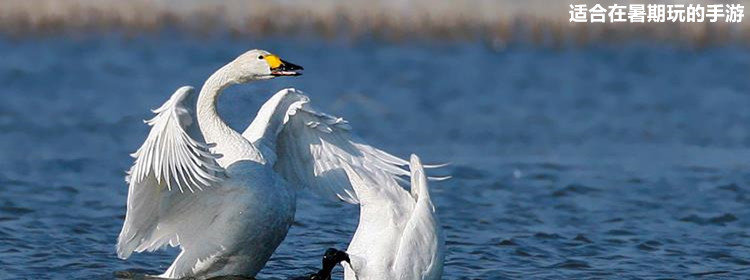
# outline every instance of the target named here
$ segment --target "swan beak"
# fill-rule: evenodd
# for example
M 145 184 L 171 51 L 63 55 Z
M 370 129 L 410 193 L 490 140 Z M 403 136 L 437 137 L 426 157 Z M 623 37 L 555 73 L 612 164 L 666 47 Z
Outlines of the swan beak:
M 269 55 L 265 57 L 265 58 L 269 64 L 272 76 L 297 76 L 301 75 L 304 68 L 298 65 L 282 60 L 277 56 L 273 55 Z

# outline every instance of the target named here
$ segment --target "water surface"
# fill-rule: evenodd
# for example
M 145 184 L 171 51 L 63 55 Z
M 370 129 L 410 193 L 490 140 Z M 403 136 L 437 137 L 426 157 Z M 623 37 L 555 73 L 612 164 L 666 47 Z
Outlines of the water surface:
M 128 260 L 117 260 L 114 247 L 124 216 L 127 187 L 122 178 L 132 162 L 128 155 L 142 143 L 148 128 L 141 122 L 180 85 L 199 86 L 210 73 L 248 48 L 264 48 L 306 68 L 305 75 L 232 88 L 220 99 L 220 112 L 234 128 L 243 130 L 263 100 L 288 85 L 308 92 L 318 109 L 347 118 L 363 139 L 403 157 L 415 151 L 427 162 L 452 162 L 451 167 L 435 171 L 436 175 L 453 174 L 453 180 L 433 183 L 430 189 L 448 240 L 444 279 L 475 279 L 728 278 L 750 277 L 750 207 L 750 51 L 730 47 L 701 50 L 686 50 L 654 46 L 600 47 L 554 50 L 513 46 L 497 53 L 480 44 L 436 44 L 327 43 L 285 39 L 212 41 L 169 37 L 124 39 L 113 38 L 0 40 L 0 275 L 1 279 L 112 279 L 114 271 L 124 270 L 157 273 L 167 268 L 177 251 L 136 254 Z M 303 193 L 296 223 L 258 279 L 282 279 L 316 270 L 325 247 L 345 248 L 357 224 L 357 207 L 319 200 Z

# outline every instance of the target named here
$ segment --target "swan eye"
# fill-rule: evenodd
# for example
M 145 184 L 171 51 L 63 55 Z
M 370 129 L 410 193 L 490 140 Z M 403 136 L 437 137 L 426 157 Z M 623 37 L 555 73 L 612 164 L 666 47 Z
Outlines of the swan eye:
M 261 55 L 257 58 L 260 60 L 264 59 L 264 57 L 265 56 Z

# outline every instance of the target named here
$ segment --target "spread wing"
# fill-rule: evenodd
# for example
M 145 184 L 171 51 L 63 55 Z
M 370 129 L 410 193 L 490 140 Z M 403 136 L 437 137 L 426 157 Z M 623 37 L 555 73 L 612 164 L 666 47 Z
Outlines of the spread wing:
M 358 203 L 357 195 L 353 190 L 349 178 L 342 168 L 345 163 L 356 173 L 373 178 L 375 169 L 385 172 L 384 180 L 400 181 L 399 176 L 408 176 L 409 172 L 403 168 L 408 162 L 365 143 L 352 134 L 350 125 L 346 120 L 317 111 L 310 104 L 309 98 L 300 91 L 293 89 L 284 89 L 276 94 L 264 104 L 253 122 L 242 135 L 264 151 L 264 158 L 275 157 L 274 169 L 292 184 L 311 189 L 326 197 L 337 198 L 350 203 Z
M 412 155 L 410 164 L 411 174 L 411 196 L 417 202 L 404 228 L 394 262 L 395 271 L 406 272 L 410 275 L 420 275 L 422 279 L 441 279 L 444 254 L 444 238 L 435 211 L 436 211 L 429 194 L 427 177 L 420 160 L 416 155 Z
M 127 258 L 134 251 L 155 250 L 167 244 L 174 246 L 179 245 L 178 228 L 184 226 L 174 222 L 181 215 L 195 208 L 200 191 L 221 182 L 225 175 L 223 168 L 217 164 L 215 155 L 211 153 L 198 127 L 195 115 L 195 94 L 192 87 L 185 86 L 180 88 L 159 108 L 155 110 L 156 116 L 147 122 L 151 129 L 144 143 L 133 155 L 135 161 L 126 178 L 129 186 L 126 218 L 118 239 L 117 249 L 119 258 Z
M 406 192 L 401 186 L 381 185 L 382 172 L 376 172 L 376 177 L 365 177 L 357 174 L 346 164 L 344 169 L 353 181 L 354 188 L 363 204 L 360 214 L 360 223 L 347 250 L 350 254 L 351 263 L 345 266 L 347 276 L 368 277 L 363 275 L 383 268 L 366 269 L 364 258 L 375 258 L 376 263 L 392 268 L 390 279 L 441 279 L 444 255 L 444 238 L 435 212 L 435 208 L 431 201 L 424 168 L 417 156 L 412 154 L 410 166 L 411 172 L 411 193 Z M 379 233 L 380 228 L 388 229 Z M 364 208 L 370 206 L 370 211 Z M 382 260 L 377 258 L 387 256 Z

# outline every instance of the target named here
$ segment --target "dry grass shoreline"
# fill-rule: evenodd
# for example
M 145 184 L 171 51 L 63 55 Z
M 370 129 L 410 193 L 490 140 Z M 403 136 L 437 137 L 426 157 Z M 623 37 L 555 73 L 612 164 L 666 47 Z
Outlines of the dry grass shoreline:
M 493 1 L 467 0 L 460 2 L 438 2 L 425 0 L 372 2 L 362 1 L 325 1 L 316 2 L 233 0 L 216 1 L 140 0 L 131 1 L 95 0 L 0 0 L 0 36 L 19 37 L 42 36 L 71 33 L 98 34 L 116 31 L 131 35 L 154 33 L 170 30 L 201 36 L 285 36 L 310 35 L 325 38 L 347 38 L 356 39 L 364 37 L 395 41 L 413 39 L 466 40 L 484 40 L 498 47 L 517 42 L 554 47 L 635 41 L 651 41 L 699 47 L 715 45 L 736 44 L 750 47 L 750 23 L 720 23 L 576 24 L 568 22 L 568 3 L 555 1 L 531 1 L 521 4 L 508 0 Z M 594 3 L 606 4 L 612 1 L 599 1 Z M 581 4 L 592 1 L 575 1 Z

